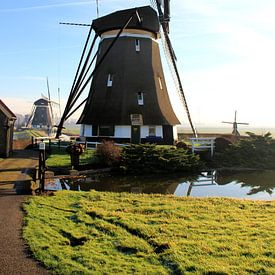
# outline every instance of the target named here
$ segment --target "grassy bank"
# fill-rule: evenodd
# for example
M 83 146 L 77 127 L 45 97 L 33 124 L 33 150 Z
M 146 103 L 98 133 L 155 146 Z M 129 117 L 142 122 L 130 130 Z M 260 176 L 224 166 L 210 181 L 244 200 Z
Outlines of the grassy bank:
M 275 209 L 275 202 L 264 202 L 224 199 L 206 199 L 178 198 L 171 196 L 126 194 L 90 192 L 70 192 L 64 191 L 50 197 L 33 197 L 23 206 L 27 213 L 25 220 L 24 235 L 35 257 L 56 274 L 114 274 L 118 273 L 133 274 L 190 274 L 275 274 L 275 235 L 274 231 Z
M 63 168 L 70 167 L 71 165 L 70 155 L 68 154 L 64 148 L 59 148 L 61 149 L 54 148 L 51 153 L 48 157 L 46 161 L 46 165 L 50 168 Z M 81 155 L 80 156 L 80 165 L 85 165 L 93 163 L 95 161 L 94 156 L 94 150 L 85 150 L 85 152 Z

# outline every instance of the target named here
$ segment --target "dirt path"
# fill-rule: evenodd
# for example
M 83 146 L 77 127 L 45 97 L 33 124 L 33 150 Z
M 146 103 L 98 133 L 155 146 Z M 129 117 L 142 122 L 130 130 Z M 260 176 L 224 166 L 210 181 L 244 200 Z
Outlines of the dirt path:
M 36 156 L 38 152 L 26 151 L 17 151 L 12 158 L 6 159 L 0 161 L 0 234 L 1 238 L 0 245 L 0 274 L 50 274 L 27 254 L 28 252 L 25 244 L 22 238 L 22 233 L 23 213 L 21 208 L 23 201 L 28 197 L 25 195 L 17 195 L 15 191 L 13 182 L 27 179 L 27 176 L 20 172 L 24 169 L 34 167 L 37 165 L 38 161 Z

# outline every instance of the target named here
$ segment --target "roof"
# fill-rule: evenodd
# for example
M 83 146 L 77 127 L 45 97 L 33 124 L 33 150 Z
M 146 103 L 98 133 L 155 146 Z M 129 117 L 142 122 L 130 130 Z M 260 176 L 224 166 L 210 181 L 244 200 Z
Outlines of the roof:
M 156 34 L 159 32 L 159 25 L 158 16 L 155 10 L 149 6 L 145 6 L 141 7 L 122 10 L 118 11 L 99 18 L 94 20 L 93 21 L 92 26 L 96 33 L 99 35 L 107 31 L 121 29 L 132 15 L 135 15 L 132 19 L 127 26 L 127 29 L 139 29 L 148 31 L 152 32 Z M 142 23 L 139 22 L 138 18 L 135 14 L 137 11 Z
M 6 117 L 8 117 L 10 119 L 16 119 L 16 115 L 7 107 L 1 99 L 0 100 L 0 111 L 2 111 Z
M 42 98 L 37 100 L 34 102 L 34 105 L 43 105 L 48 106 L 49 104 L 49 100 L 47 99 Z

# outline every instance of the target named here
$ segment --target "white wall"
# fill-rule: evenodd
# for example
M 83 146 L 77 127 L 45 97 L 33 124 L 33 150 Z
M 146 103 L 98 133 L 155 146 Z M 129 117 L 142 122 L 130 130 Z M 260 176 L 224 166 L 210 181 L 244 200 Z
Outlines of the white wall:
M 80 130 L 81 136 L 83 133 L 83 136 L 88 137 L 92 137 L 92 125 L 88 125 L 84 124 L 86 125 L 81 125 L 81 132 Z
M 117 138 L 131 138 L 131 126 L 126 125 L 124 126 L 118 125 L 120 126 L 115 126 L 115 130 L 114 137 Z M 83 136 L 88 137 L 92 137 L 92 125 L 88 125 L 84 124 L 86 125 L 81 125 L 80 135 Z M 141 126 L 141 138 L 145 138 L 149 136 L 149 126 Z M 156 126 L 156 136 L 161 137 L 163 137 L 163 130 L 162 126 Z M 177 137 L 176 127 L 174 127 L 174 137 Z
M 163 127 L 161 126 L 156 126 L 156 136 L 164 138 L 163 137 Z M 149 133 L 149 129 L 148 127 L 148 131 Z
M 178 139 L 178 133 L 177 126 L 173 126 L 173 137 L 176 142 Z

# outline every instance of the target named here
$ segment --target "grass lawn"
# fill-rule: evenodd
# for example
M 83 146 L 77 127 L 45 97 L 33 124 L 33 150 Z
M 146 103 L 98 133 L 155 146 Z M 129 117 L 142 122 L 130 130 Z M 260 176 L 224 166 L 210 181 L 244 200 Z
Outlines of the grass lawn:
M 46 164 L 49 168 L 54 167 L 67 167 L 71 166 L 71 164 L 70 155 L 66 152 L 64 148 L 59 149 L 55 148 L 57 149 L 53 149 L 51 154 L 49 156 L 46 161 Z M 81 156 L 80 154 L 80 165 L 83 165 L 92 163 L 94 160 L 94 156 L 95 150 L 91 150 L 87 149 Z
M 195 274 L 275 274 L 275 202 L 240 200 L 217 198 L 198 199 L 192 198 L 179 198 L 172 196 L 98 192 L 77 192 L 63 191 L 47 197 L 32 197 L 24 206 L 26 213 L 23 235 L 27 241 L 35 257 L 54 273 L 61 274 Z

